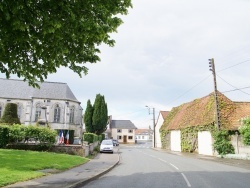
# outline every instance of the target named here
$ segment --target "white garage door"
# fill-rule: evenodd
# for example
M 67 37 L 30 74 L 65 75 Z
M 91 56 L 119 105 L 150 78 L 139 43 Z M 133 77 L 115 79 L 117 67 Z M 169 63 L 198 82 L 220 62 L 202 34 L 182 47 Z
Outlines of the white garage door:
M 181 137 L 180 130 L 174 130 L 176 131 L 171 131 L 171 150 L 174 151 L 179 151 L 180 153 L 181 149 Z
M 199 154 L 208 155 L 213 155 L 213 154 L 212 137 L 210 132 L 208 131 L 201 131 L 203 132 L 198 132 L 198 150 Z

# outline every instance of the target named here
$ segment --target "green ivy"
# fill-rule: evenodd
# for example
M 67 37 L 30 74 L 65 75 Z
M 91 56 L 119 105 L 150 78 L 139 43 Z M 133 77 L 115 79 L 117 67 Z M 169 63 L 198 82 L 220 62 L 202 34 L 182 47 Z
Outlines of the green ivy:
M 243 143 L 246 145 L 250 145 L 250 118 L 246 118 L 248 119 L 243 119 L 242 121 L 243 125 L 241 127 L 240 125 L 239 131 L 241 134 L 243 138 Z
M 167 145 L 167 140 L 166 139 L 167 133 L 168 135 L 170 131 L 164 130 L 160 130 L 160 136 L 162 145 L 162 149 L 165 149 Z
M 214 148 L 218 153 L 220 155 L 230 154 L 234 154 L 235 153 L 234 148 L 230 141 L 230 136 L 229 131 L 225 130 L 217 130 L 219 131 L 215 131 L 213 135 L 214 141 L 214 145 L 213 143 Z

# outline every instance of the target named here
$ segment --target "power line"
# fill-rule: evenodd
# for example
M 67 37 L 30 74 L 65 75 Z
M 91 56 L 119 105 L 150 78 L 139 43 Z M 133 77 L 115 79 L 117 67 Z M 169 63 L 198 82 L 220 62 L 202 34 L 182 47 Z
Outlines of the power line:
M 225 93 L 239 90 L 250 88 L 250 86 L 242 88 L 240 88 L 232 90 L 230 90 L 222 92 L 220 93 Z
M 217 74 L 215 75 L 217 76 L 226 83 L 237 90 L 241 91 L 241 92 L 246 94 L 249 95 L 250 95 L 250 94 L 245 92 L 238 88 L 229 83 Z
M 247 62 L 250 62 L 250 59 L 249 59 L 247 60 L 246 60 L 242 62 L 240 62 L 236 64 L 226 68 L 222 69 L 216 72 L 220 72 L 231 68 L 239 65 Z

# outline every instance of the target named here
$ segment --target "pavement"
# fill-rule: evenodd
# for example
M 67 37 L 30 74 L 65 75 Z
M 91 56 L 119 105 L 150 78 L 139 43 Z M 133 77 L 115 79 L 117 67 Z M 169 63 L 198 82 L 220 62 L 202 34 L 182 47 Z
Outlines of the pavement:
M 120 160 L 119 147 L 116 147 L 113 154 L 104 153 L 102 154 L 98 154 L 95 158 L 84 164 L 74 168 L 61 172 L 53 174 L 49 173 L 47 175 L 40 178 L 29 180 L 30 181 L 20 182 L 5 187 L 7 188 L 32 188 L 36 187 L 49 188 L 53 187 L 54 188 L 74 188 L 81 187 L 85 185 L 89 182 L 103 175 L 111 170 L 118 164 Z M 182 156 L 196 158 L 204 160 L 208 160 L 224 164 L 238 167 L 250 170 L 250 160 L 243 160 L 228 158 L 221 158 L 214 156 L 198 155 L 200 154 L 190 153 L 174 152 L 167 150 L 151 148 L 160 152 L 164 152 L 175 155 L 180 155 Z

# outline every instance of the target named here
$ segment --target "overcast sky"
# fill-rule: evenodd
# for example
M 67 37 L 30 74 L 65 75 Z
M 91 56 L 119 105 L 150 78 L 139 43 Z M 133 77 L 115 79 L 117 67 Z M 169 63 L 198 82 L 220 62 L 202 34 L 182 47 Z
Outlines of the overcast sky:
M 139 128 L 152 126 L 152 114 L 148 115 L 148 110 L 145 105 L 155 108 L 156 119 L 160 110 L 171 110 L 171 108 L 205 96 L 213 92 L 213 77 L 208 65 L 208 58 L 214 58 L 217 75 L 218 90 L 222 92 L 230 99 L 234 101 L 250 101 L 250 10 L 250 0 L 155 0 L 134 0 L 128 15 L 122 17 L 124 22 L 119 28 L 117 33 L 112 34 L 112 38 L 116 40 L 116 47 L 101 46 L 101 62 L 94 64 L 87 64 L 89 74 L 80 78 L 70 70 L 63 68 L 48 77 L 47 81 L 67 83 L 85 110 L 88 98 L 94 103 L 95 96 L 99 93 L 105 96 L 109 113 L 115 120 L 130 120 Z M 234 89 L 245 88 L 241 90 Z

